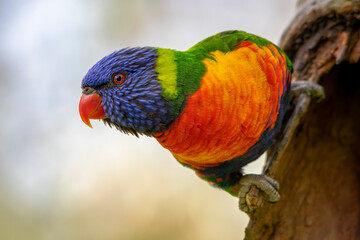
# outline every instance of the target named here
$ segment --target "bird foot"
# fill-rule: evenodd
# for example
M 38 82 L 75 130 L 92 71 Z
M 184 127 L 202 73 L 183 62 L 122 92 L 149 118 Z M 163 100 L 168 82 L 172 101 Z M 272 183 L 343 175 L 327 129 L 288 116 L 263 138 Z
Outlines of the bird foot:
M 242 177 L 239 182 L 240 189 L 239 190 L 239 209 L 244 212 L 248 214 L 254 213 L 256 209 L 261 207 L 265 201 L 273 203 L 277 202 L 280 198 L 280 194 L 278 193 L 279 187 L 278 182 L 271 178 L 265 175 L 248 174 Z
M 299 80 L 291 83 L 290 96 L 292 98 L 299 96 L 303 93 L 306 93 L 310 98 L 314 98 L 319 100 L 320 101 L 324 99 L 325 99 L 325 94 L 324 90 L 322 86 L 316 83 L 308 81 Z

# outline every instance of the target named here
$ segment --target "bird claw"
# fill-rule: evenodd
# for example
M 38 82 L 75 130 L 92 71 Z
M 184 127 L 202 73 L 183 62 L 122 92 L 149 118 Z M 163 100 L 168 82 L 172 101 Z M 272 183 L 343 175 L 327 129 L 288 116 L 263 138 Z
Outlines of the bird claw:
M 239 209 L 244 212 L 248 214 L 254 213 L 256 209 L 261 207 L 265 201 L 273 203 L 277 202 L 280 198 L 280 194 L 278 193 L 279 187 L 279 183 L 275 180 L 265 175 L 248 174 L 242 177 L 239 182 L 240 189 L 239 190 Z
M 325 94 L 324 90 L 322 86 L 314 82 L 299 80 L 295 81 L 294 80 L 291 84 L 290 95 L 291 97 L 295 97 L 298 96 L 303 93 L 306 93 L 309 97 L 318 99 L 320 101 L 325 99 Z

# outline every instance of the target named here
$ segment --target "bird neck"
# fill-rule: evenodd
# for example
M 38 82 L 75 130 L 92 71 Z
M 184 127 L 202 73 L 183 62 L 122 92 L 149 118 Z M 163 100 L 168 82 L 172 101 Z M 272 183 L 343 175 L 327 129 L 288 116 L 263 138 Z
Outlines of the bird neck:
M 194 54 L 187 52 L 177 51 L 169 49 L 157 48 L 157 52 L 158 56 L 156 64 L 156 68 L 159 82 L 162 88 L 163 96 L 173 110 L 173 114 L 174 120 L 179 115 L 180 115 L 186 103 L 187 98 L 198 90 L 200 86 L 202 77 L 206 70 L 205 66 L 202 61 L 197 58 Z

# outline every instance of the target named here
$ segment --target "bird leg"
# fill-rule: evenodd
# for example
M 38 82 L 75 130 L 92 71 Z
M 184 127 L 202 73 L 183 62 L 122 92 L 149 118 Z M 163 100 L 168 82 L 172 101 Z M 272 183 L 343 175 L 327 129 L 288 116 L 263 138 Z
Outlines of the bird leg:
M 278 193 L 279 185 L 275 180 L 265 175 L 268 172 L 269 166 L 282 156 L 299 123 L 301 118 L 306 111 L 310 102 L 311 98 L 316 98 L 322 101 L 325 97 L 323 87 L 313 82 L 305 81 L 296 81 L 291 83 L 291 89 L 289 94 L 291 99 L 298 97 L 294 110 L 292 112 L 290 117 L 277 140 L 273 150 L 269 157 L 263 172 L 263 175 L 255 175 L 253 174 L 245 175 L 240 179 L 239 202 L 239 208 L 246 213 L 250 214 L 255 212 L 256 209 L 261 207 L 265 201 L 275 203 L 280 199 L 280 194 Z
M 324 90 L 322 86 L 316 83 L 307 81 L 295 81 L 291 83 L 291 88 L 289 94 L 291 100 L 298 97 L 294 108 L 289 118 L 284 127 L 280 133 L 277 139 L 273 150 L 267 160 L 266 166 L 264 167 L 263 174 L 267 173 L 270 166 L 277 159 L 281 157 L 283 153 L 294 133 L 300 122 L 300 120 L 305 113 L 309 105 L 311 99 L 315 98 L 319 101 L 325 99 L 325 94 Z

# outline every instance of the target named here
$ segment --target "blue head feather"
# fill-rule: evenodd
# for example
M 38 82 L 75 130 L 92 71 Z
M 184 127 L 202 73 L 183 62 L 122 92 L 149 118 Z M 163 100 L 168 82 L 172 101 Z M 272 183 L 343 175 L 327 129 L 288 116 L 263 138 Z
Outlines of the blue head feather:
M 126 133 L 151 135 L 157 132 L 166 130 L 166 129 L 172 121 L 170 108 L 168 102 L 162 97 L 162 89 L 157 77 L 156 67 L 157 53 L 155 48 L 146 47 L 142 48 L 126 48 L 115 52 L 105 57 L 95 64 L 87 73 L 82 81 L 82 88 L 91 87 L 103 98 L 102 103 L 107 119 L 103 120 L 111 126 L 115 126 L 120 130 Z M 122 73 L 125 77 L 125 82 L 119 85 L 114 83 L 113 78 L 117 73 Z

